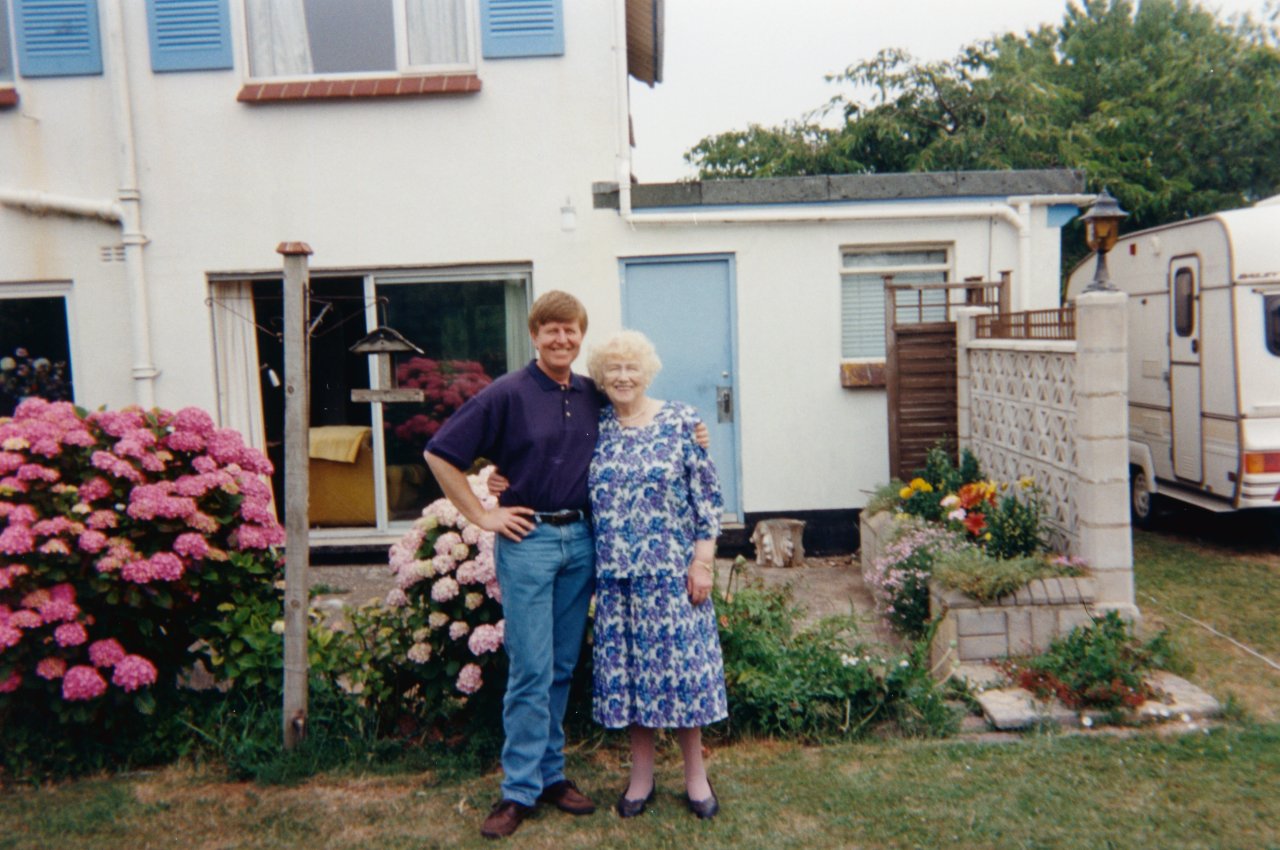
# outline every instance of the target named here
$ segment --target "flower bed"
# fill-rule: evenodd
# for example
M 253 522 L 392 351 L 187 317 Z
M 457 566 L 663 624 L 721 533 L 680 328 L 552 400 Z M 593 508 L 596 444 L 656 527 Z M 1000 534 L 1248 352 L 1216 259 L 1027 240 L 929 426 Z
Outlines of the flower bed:
M 1089 608 L 1097 598 L 1097 589 L 1080 562 L 1043 553 L 1039 494 L 1030 478 L 1009 485 L 983 480 L 977 462 L 966 452 L 957 468 L 941 450 L 934 449 L 919 476 L 907 484 L 893 483 L 879 492 L 868 507 L 878 509 L 861 520 L 863 575 L 882 615 L 896 631 L 917 638 L 936 622 L 932 652 L 933 665 L 946 668 L 946 662 L 985 660 L 1046 649 L 1050 641 L 1091 620 Z

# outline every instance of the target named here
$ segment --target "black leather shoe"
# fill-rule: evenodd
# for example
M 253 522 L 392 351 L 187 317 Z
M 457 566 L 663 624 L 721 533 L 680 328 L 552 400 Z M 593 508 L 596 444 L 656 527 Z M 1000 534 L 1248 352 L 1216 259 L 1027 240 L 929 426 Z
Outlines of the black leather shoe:
M 695 814 L 699 819 L 712 819 L 719 813 L 720 809 L 718 799 L 715 793 L 714 788 L 708 779 L 708 784 L 711 789 L 711 796 L 706 799 L 696 801 L 686 795 L 687 803 L 689 810 Z
M 653 801 L 656 791 L 656 781 L 651 787 L 649 794 L 641 800 L 634 800 L 627 798 L 625 789 L 619 797 L 615 808 L 621 818 L 629 818 L 637 816 L 644 812 L 647 805 Z

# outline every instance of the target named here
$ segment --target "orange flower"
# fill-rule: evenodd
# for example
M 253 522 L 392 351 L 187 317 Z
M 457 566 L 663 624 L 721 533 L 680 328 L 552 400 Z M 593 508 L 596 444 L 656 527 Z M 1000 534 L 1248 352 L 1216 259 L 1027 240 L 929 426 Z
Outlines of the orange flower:
M 981 513 L 975 512 L 969 512 L 963 521 L 964 527 L 973 535 L 977 536 L 986 526 L 985 518 Z

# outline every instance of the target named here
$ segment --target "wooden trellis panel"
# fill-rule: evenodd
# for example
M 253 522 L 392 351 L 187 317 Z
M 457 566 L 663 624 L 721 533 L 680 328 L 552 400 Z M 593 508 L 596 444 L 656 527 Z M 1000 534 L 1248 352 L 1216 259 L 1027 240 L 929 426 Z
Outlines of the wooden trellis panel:
M 940 442 L 954 450 L 958 439 L 956 384 L 956 335 L 952 312 L 954 307 L 988 305 L 996 309 L 1007 302 L 1010 275 L 1006 271 L 997 282 L 969 280 L 962 283 L 940 284 L 893 284 L 891 275 L 885 277 L 886 333 L 886 376 L 890 463 L 891 475 L 906 481 L 923 465 L 928 450 Z M 924 293 L 945 292 L 945 301 L 930 301 Z

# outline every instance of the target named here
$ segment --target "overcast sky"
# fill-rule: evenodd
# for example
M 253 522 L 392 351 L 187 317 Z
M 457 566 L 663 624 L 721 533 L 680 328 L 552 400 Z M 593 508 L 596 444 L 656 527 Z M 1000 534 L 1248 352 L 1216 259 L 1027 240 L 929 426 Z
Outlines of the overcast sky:
M 683 163 L 682 154 L 705 136 L 757 123 L 768 126 L 795 119 L 826 102 L 840 90 L 823 78 L 889 47 L 902 47 L 921 59 L 943 59 L 955 56 L 963 45 L 1000 33 L 1033 29 L 1044 23 L 1060 23 L 1068 2 L 1062 0 L 666 0 L 664 81 L 652 88 L 631 79 L 633 125 L 635 137 L 633 172 L 642 183 L 665 182 L 693 176 L 693 169 Z M 1200 5 L 1229 14 L 1248 11 L 1259 18 L 1266 0 L 1205 0 Z

